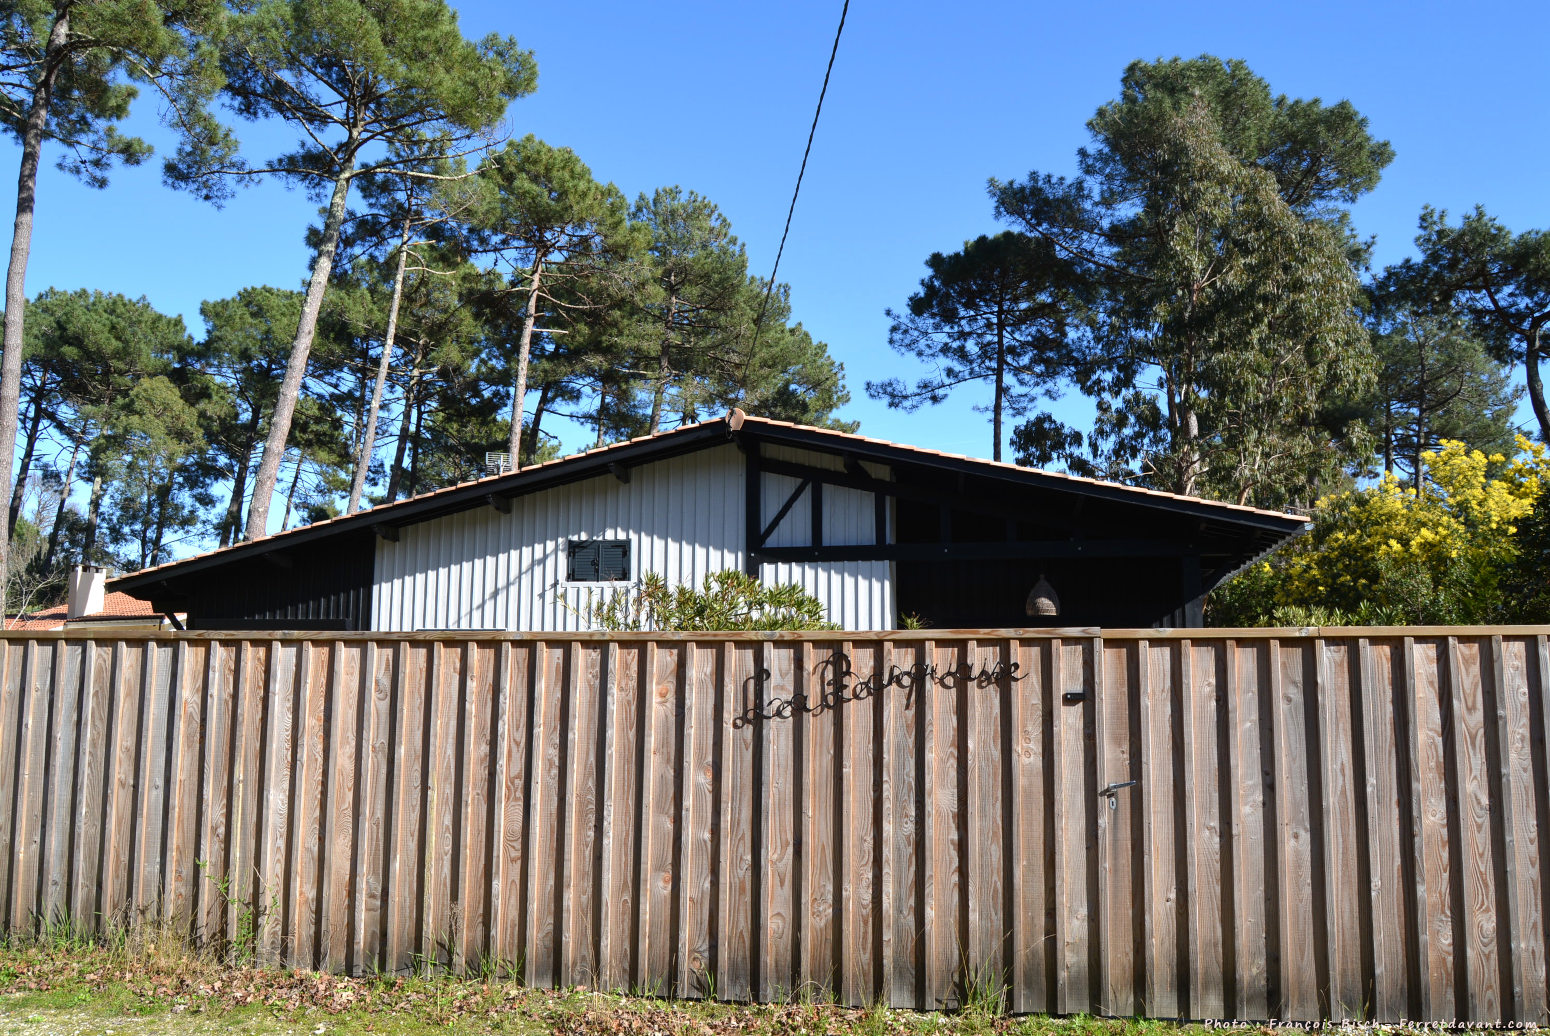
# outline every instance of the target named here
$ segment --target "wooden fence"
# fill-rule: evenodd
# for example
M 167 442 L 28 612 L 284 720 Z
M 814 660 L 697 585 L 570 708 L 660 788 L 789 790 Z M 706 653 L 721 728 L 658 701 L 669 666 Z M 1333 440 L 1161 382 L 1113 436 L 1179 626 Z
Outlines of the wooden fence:
M 495 963 L 528 981 L 765 1000 L 802 993 L 925 1008 L 952 1005 L 968 985 L 1004 981 L 1012 1010 L 1204 1018 L 1547 1021 L 1547 687 L 1550 628 L 1456 630 L 1098 631 L 687 636 L 387 636 L 10 634 L 0 639 L 0 911 L 11 926 L 170 923 L 198 939 L 292 965 L 351 971 Z

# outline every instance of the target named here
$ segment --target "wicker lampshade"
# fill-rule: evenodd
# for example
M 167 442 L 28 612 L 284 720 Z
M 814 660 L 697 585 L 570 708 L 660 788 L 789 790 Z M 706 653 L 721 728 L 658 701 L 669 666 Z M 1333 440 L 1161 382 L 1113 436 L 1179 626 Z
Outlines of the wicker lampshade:
M 1058 595 L 1042 573 L 1027 597 L 1025 608 L 1026 614 L 1031 617 L 1058 617 L 1060 607 Z

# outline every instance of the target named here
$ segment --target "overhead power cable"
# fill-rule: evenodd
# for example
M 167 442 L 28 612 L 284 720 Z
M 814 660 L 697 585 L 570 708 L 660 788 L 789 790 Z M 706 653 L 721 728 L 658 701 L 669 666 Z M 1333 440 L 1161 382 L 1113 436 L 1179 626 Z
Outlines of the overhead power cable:
M 749 360 L 751 365 L 754 349 L 758 342 L 769 301 L 776 282 L 776 277 L 805 172 L 838 48 L 848 12 L 849 0 L 845 0 L 822 85 L 785 223 L 776 258 L 755 324 L 753 344 L 750 349 Z

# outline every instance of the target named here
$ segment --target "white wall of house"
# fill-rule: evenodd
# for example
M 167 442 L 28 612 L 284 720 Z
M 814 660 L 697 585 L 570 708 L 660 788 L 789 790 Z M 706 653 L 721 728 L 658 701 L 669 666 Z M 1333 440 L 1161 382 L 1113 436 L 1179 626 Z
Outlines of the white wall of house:
M 629 540 L 632 581 L 657 571 L 671 584 L 698 583 L 708 574 L 726 568 L 742 569 L 744 556 L 744 461 L 734 445 L 727 444 L 633 468 L 626 484 L 609 474 L 517 497 L 508 515 L 487 506 L 400 528 L 397 542 L 377 541 L 372 618 L 373 630 L 474 629 L 565 631 L 588 629 L 588 602 L 620 588 L 620 583 L 568 583 L 566 545 L 572 539 Z M 829 619 L 848 629 L 889 629 L 895 622 L 890 562 L 764 565 L 761 575 L 766 583 L 798 582 L 824 602 Z M 826 488 L 824 543 L 835 544 L 873 543 L 874 514 L 871 494 Z M 809 543 L 810 517 L 805 498 L 796 504 L 771 537 L 770 546 Z M 799 481 L 765 474 L 762 494 L 766 525 Z M 826 467 L 839 467 L 837 458 L 784 450 L 784 457 Z

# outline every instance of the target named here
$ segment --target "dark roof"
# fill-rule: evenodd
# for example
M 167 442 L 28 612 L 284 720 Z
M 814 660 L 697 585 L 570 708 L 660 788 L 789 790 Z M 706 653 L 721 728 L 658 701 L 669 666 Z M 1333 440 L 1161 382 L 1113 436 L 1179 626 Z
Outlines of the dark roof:
M 575 454 L 508 473 L 481 478 L 403 500 L 141 570 L 112 580 L 113 589 L 134 592 L 175 576 L 179 577 L 232 561 L 269 554 L 326 537 L 393 529 L 486 505 L 494 498 L 509 498 L 741 439 L 849 455 L 876 462 L 934 467 L 1014 483 L 1165 510 L 1256 534 L 1250 537 L 1267 549 L 1307 527 L 1305 517 L 909 446 L 838 431 L 749 416 L 735 410 L 728 416 Z

